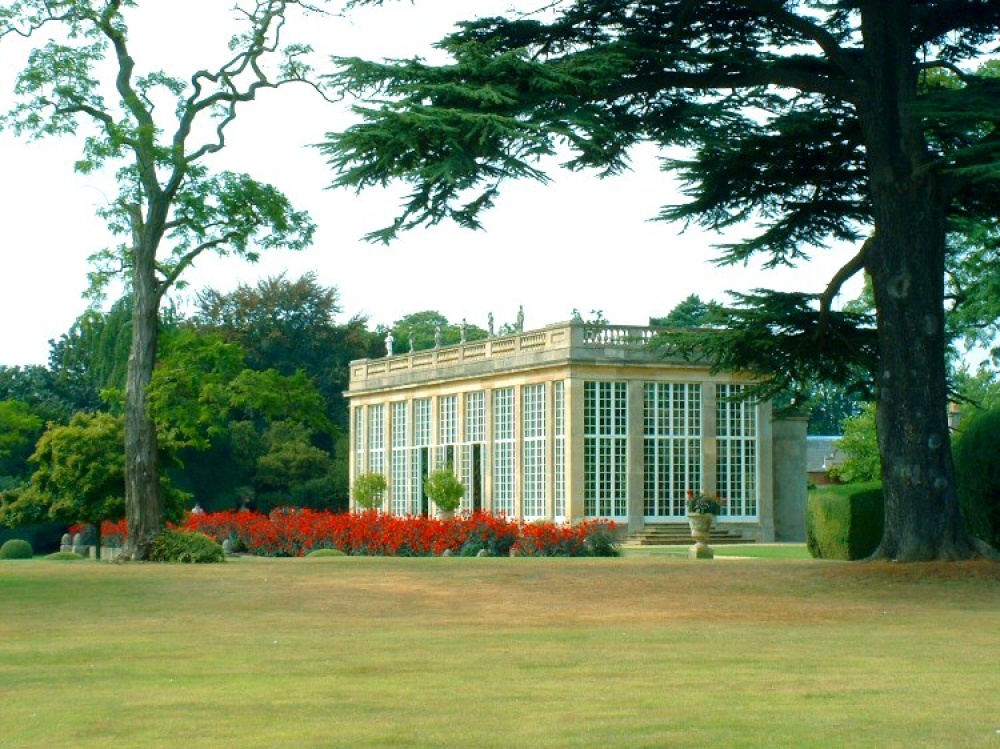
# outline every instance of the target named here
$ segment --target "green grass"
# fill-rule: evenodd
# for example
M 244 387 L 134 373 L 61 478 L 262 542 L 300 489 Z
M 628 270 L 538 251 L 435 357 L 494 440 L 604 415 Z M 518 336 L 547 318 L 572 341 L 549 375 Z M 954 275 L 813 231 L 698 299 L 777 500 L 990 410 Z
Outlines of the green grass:
M 718 557 L 729 557 L 763 559 L 811 559 L 805 544 L 787 544 L 744 544 L 712 545 L 713 553 Z M 688 546 L 635 546 L 624 549 L 624 555 L 628 557 L 639 557 L 660 556 L 681 559 L 686 559 L 688 554 Z
M 0 564 L 0 743 L 10 749 L 57 746 L 226 747 L 981 747 L 1000 746 L 1000 673 L 994 657 L 1000 647 L 1000 566 L 988 564 L 904 565 L 756 559 L 688 562 L 661 556 L 628 556 L 622 559 L 382 559 L 263 560 L 247 558 L 211 566 L 25 562 Z

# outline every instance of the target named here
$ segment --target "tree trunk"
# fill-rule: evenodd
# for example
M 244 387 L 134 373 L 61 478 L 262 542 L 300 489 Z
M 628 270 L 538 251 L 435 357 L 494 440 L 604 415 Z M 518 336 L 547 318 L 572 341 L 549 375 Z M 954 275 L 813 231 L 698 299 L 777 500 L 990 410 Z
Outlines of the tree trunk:
M 876 301 L 880 360 L 877 376 L 877 429 L 882 460 L 885 503 L 885 532 L 876 556 L 905 561 L 972 558 L 978 554 L 965 530 L 957 496 L 947 417 L 944 316 L 944 219 L 939 200 L 912 194 L 881 197 L 879 211 L 878 244 L 869 261 Z
M 133 251 L 133 303 L 131 348 L 128 362 L 124 429 L 125 435 L 125 453 L 126 511 L 128 538 L 123 554 L 126 559 L 143 560 L 148 558 L 152 539 L 161 529 L 164 513 L 159 472 L 156 428 L 148 410 L 147 393 L 156 361 L 157 348 L 159 296 L 155 273 L 155 246 L 140 238 Z
M 917 117 L 912 114 L 917 73 L 909 31 L 910 2 L 903 0 L 865 0 L 861 5 L 867 75 L 858 107 L 867 147 L 876 238 L 866 260 L 875 296 L 880 360 L 877 375 L 877 430 L 882 459 L 885 506 L 885 532 L 875 556 L 903 561 L 972 558 L 978 553 L 964 527 L 957 496 L 947 417 L 946 339 L 944 325 L 944 273 L 947 197 L 942 194 Z

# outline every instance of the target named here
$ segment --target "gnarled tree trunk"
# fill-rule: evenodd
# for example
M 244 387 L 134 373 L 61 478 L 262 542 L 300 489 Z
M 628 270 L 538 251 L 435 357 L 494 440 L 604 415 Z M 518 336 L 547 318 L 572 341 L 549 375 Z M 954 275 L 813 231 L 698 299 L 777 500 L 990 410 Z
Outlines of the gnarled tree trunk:
M 155 246 L 146 237 L 139 237 L 133 252 L 133 287 L 132 340 L 127 375 L 125 413 L 125 453 L 126 511 L 128 539 L 123 555 L 126 559 L 143 560 L 148 558 L 151 542 L 162 526 L 164 511 L 159 474 L 157 432 L 148 408 L 147 393 L 155 365 L 157 352 L 158 316 L 160 296 L 155 275 Z
M 978 554 L 975 544 L 965 531 L 957 496 L 947 417 L 947 381 L 945 365 L 944 284 L 947 197 L 941 194 L 943 182 L 933 168 L 918 118 L 913 109 L 917 86 L 909 19 L 911 3 L 904 0 L 866 0 L 862 5 L 866 79 L 858 110 L 867 143 L 876 239 L 865 261 L 875 293 L 880 360 L 877 376 L 877 431 L 883 462 L 883 487 L 885 499 L 885 532 L 875 556 L 906 561 L 971 558 Z

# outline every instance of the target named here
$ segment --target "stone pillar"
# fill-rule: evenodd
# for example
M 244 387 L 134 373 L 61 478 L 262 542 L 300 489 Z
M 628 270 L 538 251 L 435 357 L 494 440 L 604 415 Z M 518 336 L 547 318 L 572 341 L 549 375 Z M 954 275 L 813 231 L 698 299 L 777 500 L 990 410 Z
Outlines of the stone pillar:
M 807 416 L 789 416 L 774 419 L 772 423 L 773 445 L 773 461 L 774 533 L 775 541 L 792 542 L 804 542 L 806 538 L 807 469 L 806 454 Z
M 484 437 L 482 461 L 483 481 L 483 511 L 492 512 L 494 507 L 493 477 L 494 442 L 495 438 L 493 424 L 493 390 L 490 386 L 484 389 Z
M 716 383 L 712 381 L 702 383 L 701 411 L 702 449 L 702 491 L 713 495 L 717 490 L 717 460 L 718 456 L 717 435 L 717 400 Z
M 756 406 L 758 453 L 758 480 L 757 495 L 758 499 L 759 541 L 772 543 L 775 539 L 774 501 L 775 495 L 774 472 L 774 454 L 775 456 L 771 402 L 767 401 Z
M 554 521 L 555 515 L 554 503 L 555 499 L 555 445 L 556 441 L 555 428 L 555 381 L 547 381 L 545 385 L 545 452 L 546 480 L 545 495 L 546 517 L 550 522 Z
M 628 466 L 627 470 L 628 492 L 628 532 L 634 532 L 641 529 L 644 524 L 644 389 L 643 381 L 628 381 L 628 429 L 627 446 Z
M 565 392 L 566 406 L 566 487 L 567 521 L 571 523 L 577 523 L 584 519 L 584 382 L 579 379 L 571 378 L 566 380 Z
M 394 422 L 394 408 L 392 402 L 385 402 L 383 406 L 384 410 L 383 422 L 384 432 L 384 469 L 383 474 L 386 480 L 386 490 L 383 496 L 383 511 L 390 514 L 393 500 L 393 468 L 392 437 Z
M 513 388 L 514 447 L 513 452 L 514 486 L 513 490 L 514 498 L 514 516 L 517 521 L 522 521 L 524 517 L 523 496 L 524 476 L 523 441 L 523 385 L 518 385 Z

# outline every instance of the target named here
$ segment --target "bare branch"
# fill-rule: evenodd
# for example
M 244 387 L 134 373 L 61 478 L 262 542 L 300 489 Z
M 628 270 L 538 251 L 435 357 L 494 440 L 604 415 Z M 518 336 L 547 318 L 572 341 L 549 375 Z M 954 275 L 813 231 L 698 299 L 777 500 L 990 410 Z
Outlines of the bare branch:
M 190 266 L 200 255 L 209 250 L 222 246 L 240 238 L 242 234 L 237 231 L 233 231 L 198 245 L 182 256 L 175 266 L 167 270 L 157 263 L 157 269 L 163 276 L 158 285 L 158 294 L 162 296 L 177 280 L 184 270 Z
M 839 293 L 844 283 L 864 269 L 865 261 L 877 240 L 876 235 L 872 234 L 863 244 L 859 251 L 843 266 L 837 271 L 819 298 L 820 306 L 820 315 L 818 333 L 821 338 L 829 321 L 833 300 Z

